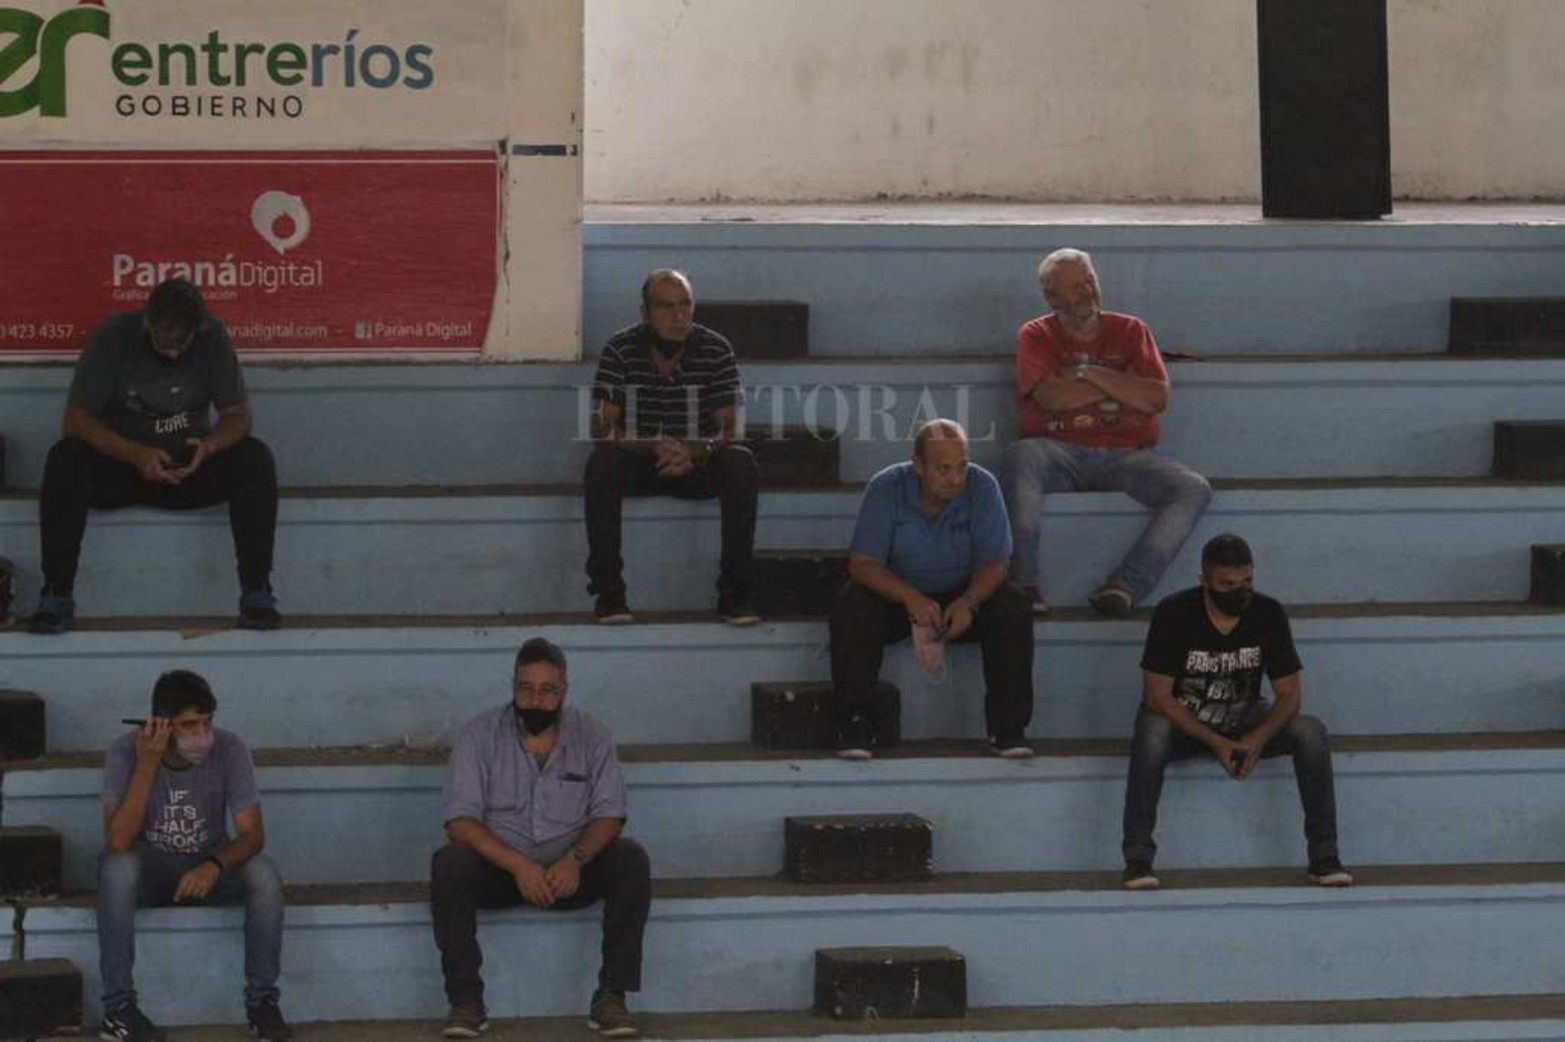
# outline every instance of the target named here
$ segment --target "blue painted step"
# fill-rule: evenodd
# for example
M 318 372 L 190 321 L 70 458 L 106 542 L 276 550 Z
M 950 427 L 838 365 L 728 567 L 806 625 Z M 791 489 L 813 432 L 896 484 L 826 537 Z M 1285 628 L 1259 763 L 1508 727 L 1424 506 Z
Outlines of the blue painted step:
M 1242 488 L 1221 491 L 1161 585 L 1160 594 L 1192 584 L 1198 574 L 1200 543 L 1217 532 L 1234 529 L 1249 538 L 1257 556 L 1259 586 L 1289 602 L 1521 600 L 1529 587 L 1529 545 L 1553 541 L 1565 527 L 1565 487 L 1474 483 L 1387 487 L 1333 486 Z M 285 614 L 443 614 L 585 610 L 585 529 L 581 497 L 574 493 L 516 494 L 494 491 L 467 495 L 295 496 L 282 503 L 274 578 Z M 226 510 L 171 515 L 140 509 L 96 514 L 89 525 L 77 595 L 81 616 L 231 614 L 237 599 Z M 659 498 L 629 502 L 625 515 L 626 573 L 632 607 L 644 610 L 712 610 L 715 604 L 717 504 Z M 1044 516 L 1044 595 L 1055 605 L 1083 604 L 1142 530 L 1146 511 L 1117 492 L 1054 496 Z M 847 545 L 858 509 L 857 491 L 762 494 L 757 545 L 781 549 Z M 35 504 L 15 499 L 0 501 L 0 539 L 14 547 L 25 612 L 38 586 Z
M 649 925 L 646 988 L 634 1001 L 644 1011 L 803 1009 L 810 1002 L 813 950 L 825 946 L 945 943 L 966 953 L 974 1006 L 1176 1002 L 1198 995 L 1208 1002 L 1555 993 L 1565 955 L 1565 934 L 1556 925 L 1565 907 L 1565 868 L 1520 874 L 1502 869 L 1455 874 L 1458 881 L 1399 886 L 1421 870 L 1382 873 L 1384 883 L 1329 893 L 1294 882 L 1295 872 L 1262 874 L 1269 884 L 1246 886 L 1236 877 L 1219 877 L 1191 888 L 1132 895 L 1116 889 L 1037 890 L 1026 878 L 995 876 L 946 889 L 818 896 L 771 883 L 660 888 Z M 423 892 L 411 887 L 346 894 L 339 890 L 288 908 L 281 987 L 289 1014 L 296 1020 L 437 1017 L 446 1011 Z M 166 1024 L 232 1022 L 240 1019 L 241 910 L 149 910 L 138 916 L 138 985 L 146 1012 Z M 486 947 L 489 1010 L 495 1016 L 581 1014 L 597 962 L 599 910 L 556 913 L 523 910 L 486 914 L 479 934 Z M 30 957 L 70 957 L 88 973 L 87 995 L 96 995 L 96 936 L 90 908 L 38 906 L 26 915 Z M 203 987 L 189 987 L 188 954 L 195 945 L 203 954 Z M 1126 957 L 1137 951 L 1156 951 L 1160 958 Z M 0 945 L 8 941 L 9 922 L 0 924 Z
M 1035 223 L 975 214 L 963 223 L 920 223 L 917 217 L 866 223 L 849 210 L 837 224 L 817 220 L 728 222 L 692 219 L 679 223 L 614 223 L 609 210 L 605 221 L 585 224 L 583 340 L 592 349 L 618 328 L 635 320 L 635 291 L 650 265 L 673 264 L 690 272 L 698 295 L 717 298 L 786 297 L 810 302 L 811 350 L 815 357 L 863 353 L 943 356 L 1011 350 L 1016 327 L 1044 309 L 1036 286 L 1036 264 L 1051 250 L 1066 244 L 1093 252 L 1108 309 L 1138 313 L 1150 323 L 1163 344 L 1209 351 L 1445 350 L 1451 296 L 1544 296 L 1557 293 L 1565 232 L 1560 226 L 1395 222 L 1089 223 L 1040 219 Z
M 1247 361 L 1231 358 L 1173 365 L 1174 400 L 1164 422 L 1163 449 L 1207 474 L 1225 478 L 1481 476 L 1489 472 L 1493 421 L 1555 415 L 1565 382 L 1565 360 L 1313 357 Z M 284 483 L 297 486 L 580 482 L 587 455 L 585 413 L 592 364 L 409 364 L 284 366 L 257 361 L 246 368 L 259 435 L 274 445 Z M 1008 344 L 1003 355 L 961 361 L 864 359 L 847 363 L 745 364 L 749 424 L 756 429 L 807 422 L 845 433 L 840 446 L 844 479 L 861 482 L 886 465 L 908 457 L 915 422 L 937 412 L 962 419 L 974 434 L 973 458 L 994 468 L 1015 432 L 1014 372 Z M 48 449 L 57 436 L 71 369 L 63 366 L 0 369 L 0 416 L 4 416 L 11 487 L 37 488 Z
M 784 622 L 737 630 L 712 621 L 608 627 L 556 618 L 506 619 L 495 617 L 426 625 L 413 620 L 348 620 L 353 624 L 267 633 L 178 631 L 167 625 L 144 631 L 78 632 L 55 638 L 0 633 L 0 686 L 35 690 L 45 697 L 52 750 L 104 749 L 122 731 L 121 718 L 141 714 L 158 673 L 174 666 L 193 668 L 209 678 L 221 702 L 221 720 L 260 747 L 450 742 L 464 720 L 506 697 L 515 650 L 529 637 L 541 634 L 562 645 L 571 660 L 573 700 L 609 720 L 621 742 L 742 742 L 750 738 L 750 681 L 828 677 L 824 622 Z M 1544 730 L 1560 725 L 1559 677 L 1565 674 L 1565 612 L 1508 606 L 1446 605 L 1396 608 L 1339 615 L 1306 606 L 1294 610 L 1294 633 L 1305 667 L 1306 706 L 1340 734 L 1377 734 Z M 1141 686 L 1139 662 L 1146 620 L 1106 621 L 1079 615 L 1036 622 L 1034 736 L 1046 738 L 1128 737 Z M 917 670 L 906 642 L 888 649 L 883 675 L 902 691 L 903 725 L 908 737 L 977 736 L 982 731 L 980 655 L 969 645 L 951 649 L 949 683 L 935 684 Z
M 938 873 L 1002 870 L 1117 870 L 1126 761 L 1121 749 L 1043 756 L 1026 763 L 999 762 L 974 742 L 936 757 L 915 746 L 906 756 L 850 765 L 827 758 L 762 758 L 746 749 L 627 748 L 632 833 L 649 848 L 658 877 L 775 875 L 784 867 L 784 819 L 791 815 L 912 813 L 933 823 L 933 869 Z M 1358 738 L 1334 756 L 1343 855 L 1349 863 L 1547 861 L 1559 857 L 1558 808 L 1565 804 L 1565 739 L 1548 744 L 1517 738 L 1410 751 Z M 346 754 L 286 759 L 303 765 L 261 767 L 269 851 L 292 882 L 404 881 L 427 877 L 429 855 L 443 842 L 440 790 L 446 773 L 439 755 L 393 757 Z M 1276 759 L 1243 785 L 1232 783 L 1209 761 L 1193 761 L 1172 766 L 1160 811 L 1159 868 L 1305 864 L 1302 818 L 1289 763 Z M 69 887 L 91 887 L 102 833 L 100 759 L 91 766 L 15 770 L 1 778 L 8 824 L 47 823 L 64 835 Z

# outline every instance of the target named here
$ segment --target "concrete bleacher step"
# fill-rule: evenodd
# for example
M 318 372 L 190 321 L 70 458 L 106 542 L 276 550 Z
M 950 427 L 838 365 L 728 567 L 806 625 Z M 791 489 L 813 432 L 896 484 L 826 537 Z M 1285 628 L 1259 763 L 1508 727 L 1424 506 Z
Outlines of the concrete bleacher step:
M 720 221 L 703 207 L 624 218 L 625 209 L 602 208 L 584 226 L 583 343 L 596 346 L 633 318 L 634 293 L 650 257 L 675 258 L 695 281 L 698 321 L 702 298 L 790 297 L 811 302 L 812 355 L 826 357 L 872 350 L 885 355 L 918 356 L 1010 351 L 1018 325 L 1043 310 L 1036 283 L 1037 261 L 1066 244 L 1094 252 L 1106 308 L 1138 314 L 1149 322 L 1164 346 L 1195 346 L 1212 351 L 1409 350 L 1444 351 L 1448 340 L 1450 299 L 1455 296 L 1546 295 L 1558 293 L 1561 247 L 1557 231 L 1558 207 L 1538 206 L 1536 223 L 1496 222 L 1492 214 L 1465 220 L 1449 210 L 1426 222 L 1399 216 L 1392 222 L 1261 222 L 1253 206 L 1224 217 L 1114 214 L 1093 205 L 1086 214 L 996 212 L 993 203 L 921 217 L 900 206 L 869 219 L 858 204 L 812 215 L 803 206 Z
M 1457 355 L 1565 357 L 1565 297 L 1454 297 L 1450 303 L 1448 350 Z
M 664 881 L 656 884 L 647 937 L 647 975 L 635 1008 L 647 1012 L 806 1009 L 813 999 L 813 952 L 822 947 L 919 945 L 932 936 L 965 953 L 971 1004 L 978 1007 L 1182 1002 L 1197 994 L 1208 1002 L 1557 994 L 1565 940 L 1556 923 L 1565 908 L 1565 864 L 1535 866 L 1394 866 L 1360 869 L 1361 886 L 1329 892 L 1304 884 L 1298 868 L 1168 875 L 1166 889 L 1151 894 L 1122 891 L 1115 872 L 1086 876 L 991 873 L 880 887 L 806 888 L 776 880 Z M 296 1020 L 436 1018 L 446 1012 L 428 917 L 426 884 L 290 890 L 281 986 L 289 1015 Z M 137 984 L 148 1015 L 169 1025 L 240 1020 L 241 908 L 145 910 L 138 915 Z M 482 915 L 489 1008 L 494 1016 L 581 1015 L 599 955 L 598 908 L 572 912 L 508 911 Z M 87 975 L 86 994 L 96 995 L 96 937 L 89 897 L 27 910 L 24 923 L 31 956 L 72 958 Z M 194 944 L 203 954 L 203 987 L 189 987 L 188 954 Z
M 1460 359 L 1444 355 L 1355 357 L 1316 355 L 1268 359 L 1217 357 L 1171 366 L 1174 396 L 1163 422 L 1162 449 L 1206 474 L 1229 478 L 1477 477 L 1489 474 L 1494 421 L 1554 415 L 1565 383 L 1565 360 Z M 296 487 L 569 483 L 579 486 L 589 452 L 591 363 L 282 365 L 258 359 L 245 370 L 259 435 L 273 445 L 283 482 Z M 1008 344 L 1003 353 L 968 359 L 858 359 L 824 363 L 749 363 L 742 367 L 751 433 L 803 422 L 840 432 L 841 474 L 846 481 L 864 481 L 885 465 L 909 458 L 915 423 L 936 413 L 964 421 L 972 435 L 974 461 L 995 469 L 1016 428 L 1014 365 Z M 0 369 L 0 411 L 9 441 L 10 487 L 36 489 L 49 447 L 57 437 L 72 370 L 55 366 Z
M 1529 545 L 1552 541 L 1565 526 L 1565 486 L 1484 481 L 1422 482 L 1258 482 L 1221 488 L 1157 592 L 1170 592 L 1196 581 L 1201 543 L 1220 531 L 1245 534 L 1257 554 L 1259 586 L 1290 602 L 1518 600 L 1528 591 Z M 378 494 L 292 493 L 281 504 L 274 579 L 284 614 L 441 614 L 586 610 L 584 505 L 575 491 L 493 488 L 444 495 L 441 489 L 387 490 Z M 177 514 L 137 509 L 96 514 L 89 525 L 76 592 L 80 616 L 228 615 L 238 602 L 227 516 L 223 509 Z M 719 512 L 716 503 L 659 498 L 628 502 L 623 523 L 630 603 L 636 610 L 710 610 L 715 606 Z M 1043 593 L 1053 605 L 1082 605 L 1141 532 L 1147 511 L 1120 493 L 1086 493 L 1051 497 L 1043 521 Z M 756 543 L 776 550 L 849 544 L 860 490 L 847 488 L 762 493 Z M 16 548 L 24 612 L 30 610 L 40 584 L 36 545 L 36 504 L 24 498 L 0 500 L 0 538 Z
M 620 627 L 597 626 L 587 616 L 313 619 L 290 615 L 290 628 L 264 634 L 231 630 L 231 619 L 136 619 L 50 638 L 0 633 L 0 686 L 35 690 L 48 696 L 47 723 L 53 751 L 100 750 L 125 730 L 120 718 L 142 714 L 157 675 L 176 666 L 195 669 L 210 680 L 220 700 L 220 722 L 258 746 L 429 745 L 451 742 L 465 719 L 506 698 L 515 651 L 529 637 L 542 635 L 561 645 L 571 659 L 573 701 L 609 721 L 620 743 L 743 742 L 753 735 L 748 685 L 756 678 L 827 677 L 827 627 L 822 621 L 768 622 L 741 630 L 689 616 Z M 1305 666 L 1305 706 L 1337 732 L 1348 734 L 1536 731 L 1560 726 L 1560 677 L 1565 675 L 1565 611 L 1521 604 L 1291 605 L 1294 635 Z M 1106 621 L 1085 610 L 1058 610 L 1035 624 L 1035 691 L 1032 735 L 1044 738 L 1124 738 L 1129 734 L 1141 691 L 1140 658 L 1148 616 Z M 905 642 L 887 649 L 882 677 L 900 690 L 902 732 L 911 739 L 982 734 L 981 671 L 978 649 L 960 645 L 949 650 L 947 684 L 934 684 L 919 671 Z
M 691 1042 L 760 1042 L 852 1036 L 886 1042 L 966 1042 L 977 1037 L 1035 1042 L 1300 1042 L 1561 1042 L 1565 1037 L 1565 993 L 1531 995 L 1465 995 L 1456 997 L 1277 1002 L 1194 1002 L 1083 1006 L 970 1007 L 960 1025 L 890 1020 L 844 1024 L 801 1011 L 637 1014 L 644 1037 Z M 319 1022 L 297 1025 L 314 1042 L 428 1042 L 439 1034 L 440 1020 Z M 486 1038 L 494 1042 L 581 1042 L 583 1018 L 580 1014 L 560 1017 L 493 1018 Z M 202 1025 L 171 1029 L 171 1042 L 247 1042 L 251 1038 L 241 1025 Z
M 1120 814 L 1125 786 L 1126 739 L 1091 742 L 1038 741 L 1040 756 L 1028 761 L 998 760 L 981 740 L 908 743 L 867 763 L 844 763 L 827 754 L 768 753 L 745 745 L 621 747 L 631 810 L 631 832 L 648 848 L 658 877 L 778 874 L 785 862 L 784 821 L 792 815 L 911 813 L 928 820 L 934 830 L 933 867 L 938 874 L 998 869 L 1117 870 L 1120 866 Z M 1346 862 L 1541 862 L 1559 858 L 1558 811 L 1565 803 L 1565 734 L 1556 731 L 1522 735 L 1338 737 L 1333 746 L 1342 853 Z M 432 852 L 443 843 L 441 792 L 446 751 L 261 750 L 259 776 L 266 814 L 269 853 L 292 882 L 340 883 L 424 878 Z M 1159 811 L 1159 868 L 1305 864 L 1302 818 L 1290 763 L 1282 758 L 1264 763 L 1255 778 L 1236 784 L 1205 759 L 1173 764 Z M 92 886 L 102 834 L 101 755 L 87 754 L 8 769 L 0 781 L 8 826 L 48 824 L 64 836 L 66 886 Z

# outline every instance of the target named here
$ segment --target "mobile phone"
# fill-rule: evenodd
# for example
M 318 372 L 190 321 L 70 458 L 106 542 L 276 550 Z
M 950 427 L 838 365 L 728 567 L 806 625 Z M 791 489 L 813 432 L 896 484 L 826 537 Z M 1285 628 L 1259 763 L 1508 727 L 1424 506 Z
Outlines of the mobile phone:
M 147 719 L 123 718 L 121 723 L 138 728 L 144 727 L 147 723 Z

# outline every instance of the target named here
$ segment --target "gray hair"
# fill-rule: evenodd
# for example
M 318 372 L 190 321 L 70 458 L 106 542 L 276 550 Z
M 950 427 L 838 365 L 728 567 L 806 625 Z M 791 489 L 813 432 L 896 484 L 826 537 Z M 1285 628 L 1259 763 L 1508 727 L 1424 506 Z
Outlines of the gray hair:
M 1053 269 L 1060 264 L 1067 263 L 1084 265 L 1095 276 L 1095 270 L 1091 257 L 1086 251 L 1068 247 L 1055 250 L 1045 257 L 1039 265 L 1037 274 L 1040 291 L 1047 294 L 1049 287 L 1049 282 Z

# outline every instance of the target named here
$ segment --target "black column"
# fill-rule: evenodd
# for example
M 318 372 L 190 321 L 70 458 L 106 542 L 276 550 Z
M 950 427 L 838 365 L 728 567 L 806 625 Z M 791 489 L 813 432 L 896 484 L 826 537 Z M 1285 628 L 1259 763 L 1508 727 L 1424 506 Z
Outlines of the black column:
M 1386 8 L 1384 0 L 1257 0 L 1263 215 L 1269 217 L 1331 219 L 1373 219 L 1392 212 L 1391 192 Z

